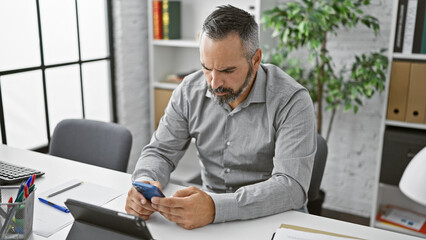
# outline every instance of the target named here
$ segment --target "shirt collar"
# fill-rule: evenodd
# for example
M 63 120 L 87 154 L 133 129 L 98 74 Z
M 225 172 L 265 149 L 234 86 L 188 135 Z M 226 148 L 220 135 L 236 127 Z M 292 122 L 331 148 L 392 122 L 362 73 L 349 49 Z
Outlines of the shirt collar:
M 258 102 L 266 102 L 266 74 L 262 66 L 263 65 L 260 65 L 257 71 L 256 78 L 253 85 L 251 90 L 248 96 L 243 103 L 245 102 L 248 104 Z

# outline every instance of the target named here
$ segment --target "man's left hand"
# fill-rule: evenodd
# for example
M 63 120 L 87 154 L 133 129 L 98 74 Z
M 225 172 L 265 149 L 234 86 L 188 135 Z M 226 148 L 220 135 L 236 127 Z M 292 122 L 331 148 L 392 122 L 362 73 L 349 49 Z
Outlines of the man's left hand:
M 203 191 L 193 186 L 175 192 L 172 197 L 163 198 L 155 197 L 151 198 L 152 207 L 169 220 L 176 223 L 180 226 L 186 229 L 193 229 L 207 225 L 213 222 L 215 215 L 215 206 L 211 197 Z

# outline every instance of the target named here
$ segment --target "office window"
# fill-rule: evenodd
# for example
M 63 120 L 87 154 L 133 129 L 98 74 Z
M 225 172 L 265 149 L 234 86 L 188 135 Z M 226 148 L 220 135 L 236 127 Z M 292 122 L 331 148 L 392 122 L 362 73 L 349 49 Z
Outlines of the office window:
M 104 0 L 79 0 L 78 2 L 79 14 L 80 30 L 81 56 L 83 60 L 86 60 L 96 58 L 104 58 L 108 56 L 108 46 L 107 33 L 108 29 L 106 27 L 107 25 L 105 16 L 106 8 Z
M 83 118 L 110 121 L 114 121 L 113 76 L 111 72 L 113 60 L 110 52 L 111 46 L 110 26 L 111 0 L 36 0 L 20 1 L 0 0 L 0 84 L 0 135 L 3 144 L 21 148 L 34 149 L 47 146 L 54 129 L 59 121 L 66 118 Z
M 40 11 L 44 58 L 45 65 L 59 64 L 65 62 L 73 62 L 78 60 L 78 45 L 77 26 L 75 6 L 75 0 L 39 0 L 40 6 Z
M 46 134 L 46 127 L 45 123 L 43 89 L 42 78 L 42 74 L 40 70 L 32 71 L 2 76 L 0 80 L 2 95 L 4 118 L 6 125 L 6 132 L 8 141 L 8 145 L 25 148 L 36 148 L 47 144 L 48 140 Z
M 91 119 L 99 120 L 103 120 L 109 117 L 110 113 L 109 112 L 110 106 L 109 97 L 107 93 L 110 91 L 109 78 L 110 69 L 109 68 L 109 61 L 98 61 L 94 62 L 86 63 L 82 65 L 83 77 L 83 89 L 85 102 L 86 116 Z
M 0 30 L 1 34 L 0 41 L 0 71 L 4 71 L 14 69 L 26 68 L 40 65 L 40 56 L 36 5 L 36 1 L 16 1 L 0 0 Z
M 82 108 L 81 85 L 79 79 L 79 65 L 75 64 L 75 65 L 46 69 L 46 85 L 49 114 L 49 126 L 52 131 L 62 119 L 71 118 L 82 118 Z M 51 136 L 53 132 L 51 131 Z

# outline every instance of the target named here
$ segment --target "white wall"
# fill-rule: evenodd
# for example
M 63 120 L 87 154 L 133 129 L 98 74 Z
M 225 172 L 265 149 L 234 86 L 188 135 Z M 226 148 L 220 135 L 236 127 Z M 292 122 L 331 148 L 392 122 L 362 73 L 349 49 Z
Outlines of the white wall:
M 114 42 L 116 69 L 115 78 L 116 82 L 117 100 L 118 122 L 126 126 L 131 132 L 133 136 L 133 144 L 128 167 L 128 172 L 132 173 L 143 146 L 148 143 L 151 135 L 150 130 L 149 91 L 148 66 L 148 36 L 147 13 L 147 0 L 113 0 Z
M 374 97 L 364 105 L 356 115 L 350 112 L 337 115 L 329 142 L 329 155 L 322 186 L 326 193 L 326 200 L 324 207 L 331 209 L 363 216 L 369 215 L 373 193 L 378 144 L 381 113 L 384 95 Z M 145 0 L 114 0 L 114 24 L 116 63 L 116 79 L 119 122 L 127 126 L 133 134 L 134 142 L 128 170 L 132 172 L 141 149 L 150 140 L 149 123 L 149 102 L 147 18 L 147 4 Z M 351 58 L 354 52 L 358 54 L 364 52 L 388 47 L 392 6 L 392 0 L 372 0 L 372 4 L 367 8 L 366 12 L 379 18 L 381 25 L 381 35 L 375 39 L 373 32 L 362 27 L 348 31 L 341 31 L 338 37 L 329 37 L 329 48 L 337 64 Z M 324 123 L 328 123 L 328 114 L 324 115 Z

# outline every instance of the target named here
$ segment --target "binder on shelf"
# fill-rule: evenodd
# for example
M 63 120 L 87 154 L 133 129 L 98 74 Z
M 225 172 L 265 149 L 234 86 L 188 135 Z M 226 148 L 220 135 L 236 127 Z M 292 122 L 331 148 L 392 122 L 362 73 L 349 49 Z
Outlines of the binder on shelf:
M 414 33 L 416 19 L 417 7 L 418 0 L 408 0 L 407 10 L 405 23 L 405 27 L 403 41 L 402 53 L 412 54 L 413 45 Z
M 426 95 L 426 63 L 411 63 L 410 79 L 409 88 L 407 102 L 407 108 L 405 121 L 409 122 L 418 123 L 425 123 Z
M 158 88 L 154 89 L 154 105 L 155 125 L 155 129 L 157 129 L 161 118 L 164 114 L 166 108 L 171 97 L 173 90 L 170 90 Z
M 181 30 L 181 3 L 178 1 L 173 1 L 163 0 L 162 8 L 163 14 L 163 39 L 179 39 L 181 38 L 180 34 Z
M 424 27 L 426 4 L 426 0 L 418 0 L 417 10 L 416 17 L 415 29 L 413 42 L 413 46 L 412 53 L 421 53 L 422 48 L 423 36 Z M 426 45 L 426 40 L 425 38 L 425 40 L 424 40 Z M 425 52 L 426 50 L 426 46 L 425 44 Z
M 153 20 L 153 33 L 154 39 L 161 39 L 163 38 L 162 27 L 163 29 L 162 20 L 162 1 L 158 1 L 156 0 L 152 2 Z
M 408 4 L 408 0 L 399 0 L 398 7 L 397 18 L 396 31 L 394 45 L 394 52 L 402 52 L 403 48 L 404 34 L 405 26 L 407 11 Z
M 401 61 L 393 61 L 392 63 L 390 84 L 389 89 L 389 95 L 387 111 L 387 120 L 405 121 L 408 92 L 410 76 L 410 70 L 411 62 Z

